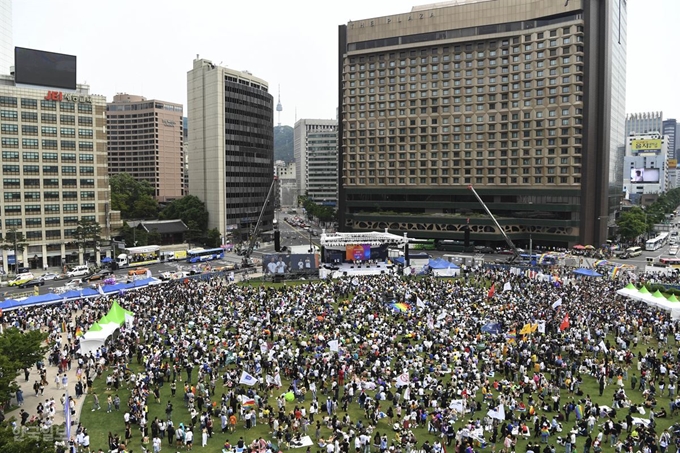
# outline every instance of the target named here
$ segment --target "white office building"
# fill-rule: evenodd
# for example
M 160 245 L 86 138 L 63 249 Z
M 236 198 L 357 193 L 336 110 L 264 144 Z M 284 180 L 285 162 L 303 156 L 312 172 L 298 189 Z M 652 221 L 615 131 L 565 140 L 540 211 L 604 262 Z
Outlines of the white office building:
M 296 122 L 294 130 L 294 153 L 299 194 L 308 196 L 314 202 L 321 205 L 336 206 L 338 197 L 338 157 L 337 134 L 338 124 L 337 120 L 309 119 L 303 119 Z

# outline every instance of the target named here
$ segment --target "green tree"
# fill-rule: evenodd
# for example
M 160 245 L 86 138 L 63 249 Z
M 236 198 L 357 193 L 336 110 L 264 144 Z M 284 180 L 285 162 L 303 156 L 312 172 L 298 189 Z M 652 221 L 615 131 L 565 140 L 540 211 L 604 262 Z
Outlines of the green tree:
M 617 221 L 618 231 L 621 236 L 624 240 L 632 240 L 649 231 L 651 225 L 653 229 L 653 224 L 644 211 L 638 207 L 635 207 L 631 209 L 622 212 Z
M 187 234 L 187 239 L 192 241 L 206 237 L 208 226 L 208 212 L 203 202 L 194 195 L 187 195 L 168 204 L 159 214 L 159 220 L 181 219 L 186 224 L 189 230 Z
M 121 173 L 110 177 L 109 181 L 111 189 L 111 202 L 113 210 L 119 210 L 123 219 L 155 219 L 159 209 L 158 204 L 154 197 L 155 190 L 148 181 L 143 180 L 141 181 L 137 180 L 127 173 Z
M 207 233 L 207 239 L 206 246 L 213 248 L 215 247 L 219 247 L 221 244 L 221 234 L 217 228 L 212 228 L 214 229 L 210 229 Z
M 19 255 L 23 255 L 23 252 L 28 245 L 28 243 L 22 232 L 18 231 L 14 228 L 10 228 L 12 229 L 7 230 L 3 238 L 3 242 L 1 246 L 4 250 L 12 251 L 15 258 L 14 269 L 15 273 L 19 266 L 20 262 Z
M 133 228 L 126 222 L 124 222 L 119 234 L 121 235 L 127 247 L 144 246 L 149 244 L 148 240 L 148 236 L 147 232 L 142 229 L 137 228 Z
M 54 453 L 55 449 L 53 435 L 53 431 L 47 433 L 38 438 L 26 436 L 22 436 L 18 434 L 15 435 L 12 429 L 6 422 L 0 425 L 0 450 L 4 453 Z
M 15 328 L 9 328 L 0 335 L 0 376 L 0 402 L 5 403 L 9 401 L 19 387 L 16 381 L 16 377 L 22 369 L 31 367 L 44 358 L 47 348 L 43 343 L 47 337 L 47 333 L 43 333 L 38 330 L 23 332 Z
M 93 255 L 95 255 L 100 242 L 102 229 L 98 222 L 84 219 L 80 219 L 74 234 L 76 241 L 83 250 L 84 254 L 87 254 L 88 247 L 92 247 L 93 251 Z

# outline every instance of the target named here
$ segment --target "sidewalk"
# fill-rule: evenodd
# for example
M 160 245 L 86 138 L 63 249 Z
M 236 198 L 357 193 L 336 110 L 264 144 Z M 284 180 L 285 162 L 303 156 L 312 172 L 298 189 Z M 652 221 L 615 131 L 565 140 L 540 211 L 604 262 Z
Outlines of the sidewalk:
M 23 370 L 17 378 L 17 382 L 23 391 L 24 404 L 13 410 L 5 413 L 6 420 L 15 417 L 18 423 L 20 420 L 20 410 L 23 409 L 29 414 L 29 420 L 37 415 L 36 408 L 41 401 L 45 407 L 45 401 L 54 398 L 56 405 L 56 410 L 53 422 L 54 426 L 64 425 L 65 419 L 64 407 L 59 400 L 66 391 L 60 383 L 58 389 L 55 381 L 55 377 L 58 373 L 58 366 L 49 365 L 47 355 L 43 362 L 47 370 L 47 384 L 42 395 L 38 394 L 36 397 L 33 387 L 35 381 L 40 382 L 40 374 L 36 366 L 31 367 L 28 381 L 25 380 Z M 74 359 L 71 370 L 67 370 L 66 374 L 68 378 L 68 394 L 76 400 L 76 414 L 70 418 L 77 424 L 82 408 L 82 404 L 85 400 L 85 395 L 79 399 L 75 399 L 75 390 L 77 363 Z M 66 334 L 62 332 L 62 348 L 66 340 Z M 17 405 L 16 395 L 11 401 L 11 405 Z

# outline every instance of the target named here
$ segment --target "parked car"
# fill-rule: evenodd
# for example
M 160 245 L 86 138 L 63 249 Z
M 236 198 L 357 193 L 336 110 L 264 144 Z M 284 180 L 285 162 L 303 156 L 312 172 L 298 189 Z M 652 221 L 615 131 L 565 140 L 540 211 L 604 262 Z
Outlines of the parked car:
M 46 283 L 45 282 L 42 278 L 35 278 L 33 279 L 25 282 L 18 285 L 19 288 L 28 288 L 36 286 L 42 286 Z
M 43 274 L 40 278 L 45 281 L 53 280 L 57 280 L 59 277 L 59 275 L 55 273 L 51 273 L 50 272 Z
M 20 273 L 16 275 L 14 279 L 13 279 L 8 282 L 8 286 L 13 287 L 11 286 L 16 286 L 20 287 L 25 283 L 29 282 L 35 278 L 33 274 L 29 272 L 30 273 Z
M 490 247 L 482 246 L 475 246 L 474 249 L 475 252 L 480 253 L 485 253 L 483 254 L 490 253 L 494 253 L 494 249 Z
M 670 255 L 677 255 L 679 248 L 677 245 L 674 245 L 670 247 L 669 252 Z
M 143 275 L 147 274 L 148 270 L 147 268 L 138 268 L 134 269 L 130 269 L 128 272 L 129 277 L 130 276 L 137 275 Z

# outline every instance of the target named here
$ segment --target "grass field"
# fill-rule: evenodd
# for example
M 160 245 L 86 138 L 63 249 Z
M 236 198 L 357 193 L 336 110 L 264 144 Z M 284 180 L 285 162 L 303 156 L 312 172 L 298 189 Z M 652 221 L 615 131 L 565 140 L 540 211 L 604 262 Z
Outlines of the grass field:
M 129 393 L 123 386 L 118 393 L 121 400 L 121 412 L 106 413 L 106 398 L 114 392 L 105 390 L 105 374 L 95 381 L 93 390 L 97 392 L 102 408 L 98 411 L 91 411 L 93 398 L 89 395 L 85 398 L 80 420 L 90 433 L 92 450 L 96 452 L 99 447 L 106 451 L 108 447 L 107 437 L 109 432 L 117 434 L 123 439 L 125 427 L 123 418 Z M 201 433 L 197 427 L 194 432 L 194 448 L 209 453 L 218 453 L 227 438 L 234 445 L 240 436 L 248 443 L 262 436 L 266 441 L 271 439 L 267 420 L 257 419 L 257 426 L 249 430 L 245 429 L 243 422 L 239 421 L 235 433 L 221 434 L 219 417 L 214 419 L 215 433 L 205 448 L 201 448 Z M 165 408 L 168 401 L 172 402 L 174 408 L 172 420 L 176 427 L 179 423 L 190 424 L 190 417 L 183 400 L 182 383 L 178 382 L 176 398 L 171 396 L 170 386 L 166 383 L 161 389 L 161 403 L 156 403 L 151 396 L 148 402 L 149 411 L 148 418 L 149 426 L 156 416 L 160 419 L 165 418 Z M 615 386 L 606 387 L 603 397 L 600 397 L 596 381 L 591 376 L 584 376 L 584 381 L 581 387 L 584 393 L 590 395 L 594 403 L 611 406 Z M 133 426 L 133 437 L 127 448 L 135 452 L 141 452 L 142 441 L 140 431 Z M 416 428 L 414 432 L 420 446 L 426 439 L 432 443 L 435 439 L 434 435 L 428 433 L 426 428 Z M 350 405 L 348 412 L 353 423 L 365 418 L 356 401 Z M 388 435 L 390 442 L 394 437 L 394 433 L 386 418 L 378 422 L 377 431 Z M 272 397 L 259 393 L 276 411 L 276 397 L 285 391 L 289 383 L 284 380 L 282 389 Z M 642 402 L 642 395 L 638 390 L 630 391 L 630 382 L 626 381 L 626 392 L 633 402 Z M 671 425 L 673 420 L 669 417 L 665 419 L 657 419 L 657 433 Z M 664 407 L 669 411 L 669 397 L 657 397 L 658 403 L 657 409 Z M 222 393 L 228 393 L 228 388 L 222 388 L 219 379 L 214 400 L 219 402 Z M 517 443 L 516 451 L 525 453 L 527 441 L 520 438 Z M 178 451 L 174 446 L 170 446 L 166 437 L 162 445 L 162 451 Z M 569 423 L 564 423 L 564 436 L 574 424 L 574 415 Z M 504 448 L 500 438 L 498 445 L 486 447 L 487 451 Z M 576 440 L 578 451 L 582 451 L 584 438 L 580 437 Z M 570 395 L 563 389 L 561 403 L 566 403 Z M 324 437 L 328 437 L 331 431 L 324 426 L 320 434 Z M 308 393 L 303 404 L 308 408 L 311 401 L 311 393 Z M 532 431 L 530 442 L 538 443 L 539 439 L 533 437 L 533 422 L 529 426 Z M 287 403 L 286 412 L 292 411 L 296 403 Z M 603 443 L 604 451 L 612 451 L 607 440 Z M 619 420 L 623 419 L 627 413 L 623 410 L 618 410 Z M 314 426 L 310 425 L 308 434 L 314 439 Z M 487 409 L 484 405 L 484 413 L 476 413 L 475 418 L 484 416 Z M 315 445 L 311 449 L 312 453 L 323 450 Z M 644 348 L 657 346 L 655 344 L 640 344 Z M 137 363 L 131 365 L 132 370 L 139 370 Z M 344 412 L 338 410 L 338 418 L 342 419 Z M 325 402 L 325 396 L 320 395 L 320 402 Z M 551 437 L 550 443 L 555 445 L 555 438 Z M 557 451 L 561 452 L 565 448 L 557 446 Z M 461 423 L 460 419 L 456 424 L 456 429 Z M 552 413 L 547 413 L 548 418 L 552 418 Z M 631 376 L 638 372 L 630 371 Z M 544 414 L 539 410 L 538 415 Z M 150 443 L 147 448 L 151 449 Z

